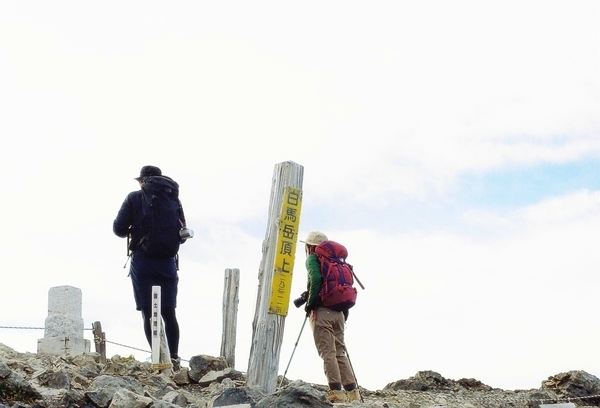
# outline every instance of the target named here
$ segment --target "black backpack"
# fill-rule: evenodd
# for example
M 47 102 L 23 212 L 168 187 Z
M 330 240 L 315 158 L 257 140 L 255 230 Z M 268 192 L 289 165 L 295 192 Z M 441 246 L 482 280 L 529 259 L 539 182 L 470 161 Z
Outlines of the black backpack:
M 180 231 L 185 225 L 182 206 L 178 197 L 179 187 L 175 181 L 165 176 L 155 176 L 145 178 L 141 186 L 142 196 L 142 229 L 144 234 L 139 243 L 143 251 L 153 258 L 169 258 L 177 255 L 181 242 Z

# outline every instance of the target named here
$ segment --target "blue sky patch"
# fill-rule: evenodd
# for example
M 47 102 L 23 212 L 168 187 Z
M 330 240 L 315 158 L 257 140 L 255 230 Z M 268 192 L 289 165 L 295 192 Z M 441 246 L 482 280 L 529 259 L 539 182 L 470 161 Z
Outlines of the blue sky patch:
M 458 205 L 465 208 L 512 209 L 532 204 L 550 197 L 564 195 L 576 191 L 585 189 L 592 190 L 600 190 L 600 160 L 596 159 L 560 164 L 547 164 L 534 167 L 513 169 L 480 175 L 466 175 L 461 178 L 457 192 L 454 196 Z

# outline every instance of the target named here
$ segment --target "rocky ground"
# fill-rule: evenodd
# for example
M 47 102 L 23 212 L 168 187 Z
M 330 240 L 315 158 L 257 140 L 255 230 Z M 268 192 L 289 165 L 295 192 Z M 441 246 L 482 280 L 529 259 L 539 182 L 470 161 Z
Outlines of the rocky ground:
M 193 357 L 187 366 L 177 372 L 133 359 L 115 356 L 102 365 L 99 361 L 99 355 L 92 353 L 74 357 L 42 356 L 31 353 L 21 353 L 0 344 L 0 408 L 52 408 L 56 407 L 79 408 L 201 408 L 224 407 L 252 408 L 281 407 L 332 407 L 324 398 L 326 386 L 299 381 L 285 382 L 281 388 L 269 394 L 257 389 L 245 387 L 245 375 L 228 367 L 224 359 L 202 355 Z M 461 407 L 466 408 L 506 408 L 510 407 L 537 408 L 542 404 L 560 407 L 600 407 L 600 379 L 582 370 L 556 374 L 543 381 L 539 389 L 510 391 L 493 388 L 473 379 L 449 380 L 432 371 L 420 371 L 410 378 L 396 381 L 377 391 L 361 389 L 362 401 L 335 404 L 336 407 L 405 408 Z

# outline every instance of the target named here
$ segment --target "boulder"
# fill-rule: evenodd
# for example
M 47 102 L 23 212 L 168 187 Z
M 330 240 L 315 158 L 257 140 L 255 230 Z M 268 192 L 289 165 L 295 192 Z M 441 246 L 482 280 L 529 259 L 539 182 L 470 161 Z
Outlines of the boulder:
M 0 401 L 6 400 L 7 401 L 17 401 L 30 403 L 42 397 L 40 393 L 27 381 L 19 374 L 10 369 L 4 362 L 0 361 Z
M 110 404 L 110 408 L 144 408 L 149 406 L 153 401 L 151 398 L 140 395 L 133 392 L 127 389 L 120 389 L 115 392 Z
M 542 382 L 541 389 L 553 392 L 560 398 L 565 398 L 583 401 L 582 405 L 595 406 L 600 406 L 600 379 L 597 377 L 584 371 L 568 371 L 570 372 L 560 373 L 550 377 L 546 380 Z
M 265 397 L 265 393 L 258 389 L 243 387 L 236 388 L 226 388 L 213 402 L 213 407 L 221 407 L 241 405 L 246 405 L 251 407 L 255 407 L 256 403 Z
M 307 407 L 316 408 L 331 408 L 332 404 L 327 401 L 324 394 L 310 385 L 301 381 L 294 381 L 286 387 L 267 396 L 259 401 L 254 408 L 303 408 Z
M 224 370 L 229 367 L 225 357 L 213 357 L 205 355 L 196 355 L 191 358 L 189 362 L 189 376 L 192 381 L 197 382 L 206 374 L 212 371 L 220 371 Z
M 124 389 L 130 391 L 135 394 L 142 395 L 144 394 L 144 390 L 140 383 L 135 378 L 124 376 L 101 375 L 92 382 L 90 388 L 85 393 L 86 397 L 90 399 L 95 405 L 101 408 L 108 407 L 117 391 Z
M 455 388 L 456 386 L 451 380 L 447 380 L 438 373 L 433 371 L 419 371 L 412 377 L 405 380 L 400 380 L 389 384 L 383 389 L 394 390 L 406 390 L 417 391 L 440 390 L 450 390 Z
M 239 380 L 243 378 L 243 374 L 231 368 L 226 368 L 225 370 L 219 371 L 210 371 L 196 382 L 202 386 L 207 386 L 214 382 L 221 382 L 224 378 L 229 378 L 233 380 Z

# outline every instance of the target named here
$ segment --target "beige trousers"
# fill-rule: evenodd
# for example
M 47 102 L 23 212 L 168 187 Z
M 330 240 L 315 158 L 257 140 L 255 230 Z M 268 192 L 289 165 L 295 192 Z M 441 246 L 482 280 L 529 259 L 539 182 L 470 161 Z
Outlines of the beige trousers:
M 346 355 L 344 344 L 344 335 L 345 321 L 343 313 L 331 310 L 325 307 L 318 307 L 312 312 L 310 321 L 317 350 L 324 363 L 324 369 L 325 375 L 329 384 L 336 384 L 345 385 L 354 384 L 355 381 L 349 361 Z

